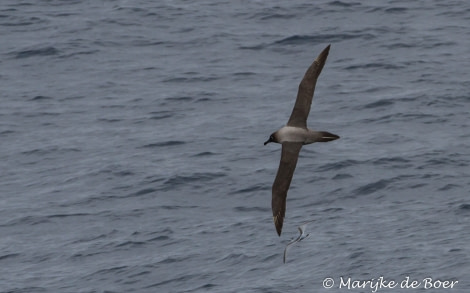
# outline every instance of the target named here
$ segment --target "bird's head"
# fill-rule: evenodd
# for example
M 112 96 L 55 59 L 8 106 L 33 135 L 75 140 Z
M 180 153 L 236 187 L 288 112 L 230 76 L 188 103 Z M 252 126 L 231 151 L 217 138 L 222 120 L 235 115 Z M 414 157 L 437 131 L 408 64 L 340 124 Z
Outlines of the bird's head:
M 271 142 L 278 142 L 276 138 L 275 133 L 272 133 L 269 138 L 265 143 L 264 141 L 264 145 L 265 145 Z

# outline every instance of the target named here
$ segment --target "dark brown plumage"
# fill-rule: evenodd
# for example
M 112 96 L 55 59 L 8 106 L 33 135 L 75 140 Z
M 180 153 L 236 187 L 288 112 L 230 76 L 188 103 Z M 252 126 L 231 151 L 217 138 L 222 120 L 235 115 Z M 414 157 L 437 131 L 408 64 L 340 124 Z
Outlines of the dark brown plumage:
M 278 171 L 272 187 L 272 206 L 273 218 L 278 235 L 281 235 L 283 223 L 285 215 L 287 193 L 291 183 L 296 166 L 298 158 L 302 145 L 317 142 L 325 142 L 334 140 L 340 137 L 336 135 L 325 131 L 313 131 L 308 129 L 306 122 L 309 114 L 312 101 L 317 80 L 324 66 L 331 46 L 329 44 L 319 55 L 310 66 L 306 72 L 299 86 L 297 97 L 292 113 L 286 126 L 273 133 L 265 143 L 274 142 L 282 144 L 282 151 L 280 163 Z
M 323 68 L 329 53 L 330 45 L 328 45 L 319 55 L 310 66 L 306 72 L 299 86 L 297 97 L 294 107 L 288 122 L 286 126 L 305 127 L 306 129 L 307 125 L 306 123 L 309 114 L 316 84 L 318 78 Z
M 302 143 L 296 142 L 284 142 L 282 145 L 282 151 L 280 163 L 277 174 L 272 187 L 272 209 L 274 221 L 278 235 L 280 236 L 282 229 L 285 212 L 287 192 L 289 188 L 296 166 L 300 150 L 302 146 Z

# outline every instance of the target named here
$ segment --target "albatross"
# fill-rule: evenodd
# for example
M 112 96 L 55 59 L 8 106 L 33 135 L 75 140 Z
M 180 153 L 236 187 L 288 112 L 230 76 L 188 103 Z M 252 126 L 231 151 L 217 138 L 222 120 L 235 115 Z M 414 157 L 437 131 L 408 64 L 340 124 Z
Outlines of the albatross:
M 270 135 L 269 139 L 263 144 L 265 145 L 271 142 L 282 144 L 282 149 L 280 163 L 272 188 L 272 206 L 273 218 L 277 233 L 280 237 L 281 233 L 285 214 L 287 193 L 295 170 L 300 150 L 303 145 L 319 142 L 326 142 L 336 140 L 339 136 L 326 131 L 316 131 L 307 128 L 307 120 L 310 110 L 316 83 L 325 63 L 331 46 L 329 44 L 318 56 L 309 67 L 300 83 L 295 104 L 289 119 L 286 125 Z

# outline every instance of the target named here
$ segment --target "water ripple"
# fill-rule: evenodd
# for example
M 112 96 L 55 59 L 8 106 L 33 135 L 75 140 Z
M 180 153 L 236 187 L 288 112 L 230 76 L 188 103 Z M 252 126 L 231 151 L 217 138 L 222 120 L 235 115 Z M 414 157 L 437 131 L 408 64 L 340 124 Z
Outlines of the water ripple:
M 169 140 L 171 141 L 166 141 L 157 143 L 153 143 L 149 144 L 143 146 L 143 148 L 147 148 L 162 147 L 174 146 L 186 144 L 185 143 L 184 141 L 177 141 Z
M 353 193 L 359 196 L 371 194 L 386 188 L 391 182 L 392 184 L 392 180 L 388 180 L 382 179 L 375 182 L 366 184 L 360 187 L 353 190 Z
M 165 181 L 162 186 L 161 190 L 167 191 L 195 182 L 200 183 L 204 183 L 212 180 L 218 178 L 226 176 L 226 173 L 216 172 L 205 172 L 201 173 L 195 173 L 188 175 L 175 175 Z
M 57 55 L 59 54 L 59 50 L 54 47 L 43 47 L 45 48 L 31 49 L 30 49 L 22 51 L 15 53 L 15 58 L 19 59 L 32 57 L 39 56 L 48 56 Z

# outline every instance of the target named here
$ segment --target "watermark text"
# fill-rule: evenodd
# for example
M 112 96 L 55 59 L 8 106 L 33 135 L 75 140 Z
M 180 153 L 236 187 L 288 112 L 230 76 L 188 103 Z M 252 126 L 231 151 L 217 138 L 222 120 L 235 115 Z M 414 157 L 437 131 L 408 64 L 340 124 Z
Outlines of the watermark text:
M 446 280 L 428 277 L 420 279 L 414 279 L 409 276 L 407 276 L 401 280 L 397 281 L 392 279 L 387 279 L 383 277 L 361 280 L 350 277 L 344 277 L 342 276 L 336 279 L 328 277 L 323 280 L 323 287 L 327 289 L 336 288 L 349 290 L 360 289 L 370 289 L 371 293 L 375 293 L 382 290 L 398 288 L 405 289 L 415 289 L 419 288 L 430 289 L 452 289 L 458 284 L 459 280 Z

